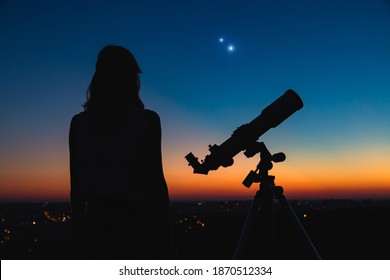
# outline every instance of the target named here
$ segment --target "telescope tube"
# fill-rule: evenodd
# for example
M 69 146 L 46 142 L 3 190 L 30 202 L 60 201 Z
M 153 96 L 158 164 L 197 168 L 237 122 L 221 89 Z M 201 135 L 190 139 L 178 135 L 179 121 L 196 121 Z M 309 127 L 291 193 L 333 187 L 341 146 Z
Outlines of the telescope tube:
M 194 173 L 207 174 L 211 170 L 217 170 L 220 166 L 227 167 L 233 164 L 233 157 L 241 151 L 249 149 L 256 143 L 257 139 L 271 128 L 273 128 L 277 126 L 298 110 L 303 107 L 303 102 L 297 93 L 289 88 L 285 93 L 264 109 L 262 111 L 260 115 L 259 115 L 249 123 L 243 125 L 235 130 L 230 138 L 223 142 L 220 146 L 214 145 L 209 148 L 210 154 L 206 156 L 203 162 L 199 163 L 197 158 L 190 152 L 185 158 L 194 169 Z

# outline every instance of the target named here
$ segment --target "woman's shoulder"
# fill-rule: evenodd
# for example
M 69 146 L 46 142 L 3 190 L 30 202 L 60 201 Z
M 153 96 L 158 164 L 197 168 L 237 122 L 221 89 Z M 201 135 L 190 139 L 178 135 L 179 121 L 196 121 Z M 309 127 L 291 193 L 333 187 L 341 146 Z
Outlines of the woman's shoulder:
M 140 123 L 148 123 L 152 126 L 160 126 L 160 117 L 158 113 L 152 110 L 148 109 L 132 108 L 128 108 L 127 113 L 121 114 L 121 118 L 124 123 L 130 122 L 134 122 L 136 120 Z M 81 126 L 91 124 L 89 123 L 95 119 L 93 113 L 87 110 L 79 113 L 73 116 L 71 122 L 71 126 Z
M 149 119 L 156 122 L 156 121 L 160 122 L 160 118 L 157 112 L 154 111 L 149 109 L 144 109 L 145 113 Z
M 148 130 L 154 133 L 160 134 L 161 132 L 161 123 L 160 118 L 158 113 L 152 110 L 146 109 L 144 109 L 144 110 L 146 117 Z
M 73 116 L 71 120 L 71 124 L 74 125 L 81 123 L 88 119 L 88 115 L 89 115 L 87 111 L 83 111 Z
M 84 118 L 85 112 L 81 112 L 79 113 L 74 115 L 71 120 L 71 124 L 74 124 L 80 121 L 80 120 Z

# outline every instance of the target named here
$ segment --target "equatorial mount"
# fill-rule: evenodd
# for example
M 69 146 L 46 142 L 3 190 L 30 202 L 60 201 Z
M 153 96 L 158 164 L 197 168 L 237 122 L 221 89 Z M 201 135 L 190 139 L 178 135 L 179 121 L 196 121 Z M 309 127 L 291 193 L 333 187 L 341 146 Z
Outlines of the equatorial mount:
M 267 182 L 267 185 L 274 186 L 274 181 L 275 177 L 268 174 L 268 171 L 273 168 L 273 163 L 282 162 L 286 159 L 286 155 L 282 152 L 274 154 L 271 154 L 263 142 L 256 142 L 256 145 L 253 146 L 253 149 L 249 155 L 247 150 L 244 154 L 248 157 L 251 157 L 255 154 L 259 153 L 260 156 L 260 160 L 255 170 L 251 170 L 244 180 L 243 185 L 248 188 L 254 183 L 264 183 Z M 263 185 L 265 184 L 261 184 L 259 186 Z

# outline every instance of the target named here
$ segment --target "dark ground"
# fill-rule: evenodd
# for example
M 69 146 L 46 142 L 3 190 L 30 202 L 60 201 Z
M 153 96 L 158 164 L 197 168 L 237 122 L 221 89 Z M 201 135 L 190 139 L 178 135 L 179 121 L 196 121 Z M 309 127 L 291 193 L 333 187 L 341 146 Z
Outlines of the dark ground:
M 390 201 L 380 200 L 344 200 L 298 201 L 289 201 L 318 251 L 322 259 L 360 259 L 364 260 L 377 259 L 390 259 Z M 0 207 L 0 255 L 1 259 L 80 259 L 75 253 L 75 248 L 73 240 L 69 204 L 65 203 L 2 203 Z M 231 259 L 233 254 L 250 205 L 250 201 L 220 202 L 172 202 L 172 214 L 176 246 L 179 250 L 176 259 Z M 294 226 L 286 217 L 279 204 L 275 202 L 274 213 L 275 259 L 309 259 L 310 256 Z

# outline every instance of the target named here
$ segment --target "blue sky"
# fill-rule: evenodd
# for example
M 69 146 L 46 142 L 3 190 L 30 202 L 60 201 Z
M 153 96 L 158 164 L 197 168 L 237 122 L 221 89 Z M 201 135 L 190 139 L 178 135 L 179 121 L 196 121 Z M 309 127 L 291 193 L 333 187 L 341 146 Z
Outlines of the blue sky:
M 390 2 L 384 0 L 362 1 L 343 0 L 337 1 L 277 1 L 83 1 L 1 1 L 0 6 L 0 137 L 0 176 L 11 182 L 15 176 L 30 168 L 42 175 L 49 165 L 58 167 L 51 176 L 63 178 L 67 172 L 67 134 L 71 116 L 82 110 L 86 91 L 99 50 L 107 44 L 123 45 L 133 52 L 143 70 L 141 96 L 147 107 L 155 110 L 160 114 L 163 125 L 163 149 L 168 182 L 180 164 L 187 165 L 182 159 L 187 152 L 196 151 L 202 157 L 207 154 L 207 144 L 218 144 L 224 141 L 236 127 L 253 119 L 266 106 L 290 88 L 298 92 L 304 101 L 305 107 L 279 126 L 262 137 L 271 149 L 282 150 L 293 157 L 310 160 L 313 166 L 321 164 L 323 158 L 334 155 L 334 169 L 346 168 L 350 171 L 346 176 L 354 176 L 353 166 L 348 169 L 345 161 L 338 161 L 338 156 L 352 162 L 363 161 L 362 155 L 371 155 L 369 166 L 389 166 L 390 106 Z M 372 170 L 371 175 L 382 176 L 381 180 L 390 184 L 390 175 Z M 233 52 L 226 51 L 229 43 L 236 47 Z M 296 164 L 306 171 L 309 166 Z M 218 41 L 221 36 L 225 39 L 223 44 Z

